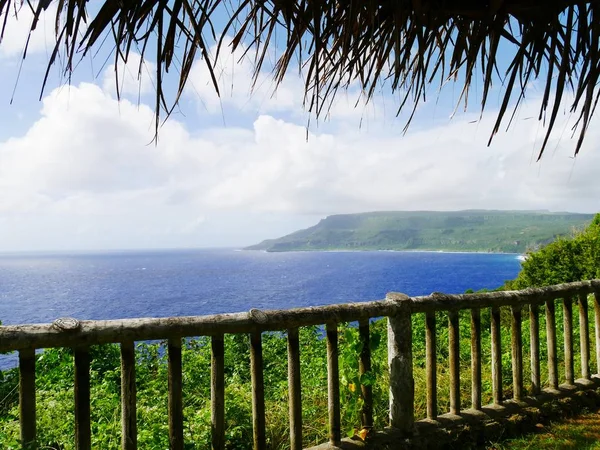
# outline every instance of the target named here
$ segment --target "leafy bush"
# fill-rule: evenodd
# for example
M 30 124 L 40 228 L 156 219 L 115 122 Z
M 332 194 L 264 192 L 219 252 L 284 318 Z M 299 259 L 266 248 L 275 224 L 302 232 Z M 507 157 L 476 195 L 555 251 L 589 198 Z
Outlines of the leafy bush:
M 512 289 L 521 289 L 529 287 L 537 287 L 596 278 L 600 278 L 600 214 L 597 214 L 590 225 L 586 229 L 577 232 L 570 238 L 559 238 L 537 251 L 528 253 L 526 258 L 522 265 L 522 269 L 517 278 L 507 283 L 506 287 Z

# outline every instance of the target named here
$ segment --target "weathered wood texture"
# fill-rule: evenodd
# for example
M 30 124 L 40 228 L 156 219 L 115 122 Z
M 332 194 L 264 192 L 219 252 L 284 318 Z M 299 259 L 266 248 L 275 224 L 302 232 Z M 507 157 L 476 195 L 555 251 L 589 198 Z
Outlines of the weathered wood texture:
M 558 379 L 557 341 L 556 336 L 556 325 L 555 302 L 554 300 L 548 300 L 545 304 L 546 323 L 547 345 L 548 383 L 550 388 L 556 390 L 559 384 Z
M 563 300 L 563 323 L 564 345 L 565 382 L 567 385 L 574 385 L 574 360 L 573 341 L 572 308 L 572 299 L 566 296 Z
M 531 395 L 538 395 L 541 391 L 540 359 L 539 325 L 539 309 L 538 305 L 530 305 L 529 313 L 530 319 L 530 350 L 531 356 L 530 360 L 531 366 Z
M 211 343 L 211 426 L 212 450 L 225 450 L 225 389 L 224 358 L 224 339 L 223 335 L 212 336 Z
M 516 401 L 521 401 L 523 397 L 523 365 L 522 342 L 522 324 L 521 307 L 511 307 L 511 351 L 512 363 L 513 385 L 513 399 Z
M 260 332 L 253 332 L 250 337 L 251 376 L 252 382 L 252 403 L 253 425 L 253 446 L 254 450 L 266 450 L 266 428 L 265 411 L 264 388 L 263 360 L 262 347 L 262 340 Z
M 272 311 L 253 310 L 243 313 L 185 317 L 131 319 L 100 321 L 81 321 L 76 329 L 65 330 L 52 324 L 4 326 L 0 328 L 0 352 L 5 352 L 31 348 L 68 347 L 75 341 L 82 346 L 116 342 L 135 341 L 235 333 L 251 333 L 257 331 L 283 330 L 302 326 L 319 325 L 329 322 L 348 322 L 377 317 L 395 315 L 402 303 L 407 303 L 411 313 L 520 305 L 526 305 L 564 297 L 600 291 L 600 279 L 519 291 L 509 291 L 474 294 L 447 295 L 437 293 L 423 297 L 405 298 L 403 302 L 378 301 Z M 390 299 L 399 295 L 391 292 L 386 299 Z
M 182 386 L 182 361 L 181 338 L 171 338 L 168 342 L 168 413 L 170 450 L 184 450 L 183 425 L 183 409 Z
M 24 448 L 32 446 L 36 439 L 36 402 L 35 379 L 35 370 L 36 362 L 34 350 L 24 350 L 19 353 L 19 404 L 20 426 L 20 437 Z
M 580 344 L 581 366 L 581 377 L 589 380 L 591 376 L 589 360 L 590 356 L 589 341 L 588 305 L 587 294 L 579 294 L 579 328 Z
M 481 409 L 482 403 L 481 382 L 482 384 L 481 376 L 482 372 L 481 363 L 481 317 L 479 309 L 471 309 L 471 370 L 472 384 L 471 389 L 472 393 L 471 398 L 472 408 L 477 410 Z
M 133 342 L 121 343 L 121 414 L 122 436 L 122 450 L 136 450 L 137 448 L 136 391 L 135 347 Z
M 494 404 L 498 405 L 502 404 L 502 360 L 501 339 L 500 308 L 491 308 L 491 334 L 492 380 L 493 400 Z
M 359 337 L 362 348 L 359 357 L 359 376 L 361 377 L 371 373 L 371 360 L 370 339 L 369 320 L 363 320 L 359 322 Z M 363 401 L 363 405 L 361 411 L 361 425 L 363 428 L 370 429 L 373 427 L 373 403 L 372 386 L 370 383 L 366 384 L 361 384 L 361 394 Z
M 341 441 L 341 419 L 340 402 L 339 379 L 339 364 L 338 341 L 338 336 L 337 323 L 329 322 L 326 327 L 327 353 L 328 395 L 329 434 L 329 441 L 332 446 L 339 446 Z
M 397 314 L 388 318 L 388 358 L 390 385 L 389 399 L 390 403 L 390 426 L 406 434 L 412 434 L 414 423 L 414 390 L 412 344 L 412 323 L 410 310 L 401 296 L 388 296 L 391 302 L 397 302 L 400 307 Z
M 290 433 L 290 450 L 302 450 L 302 414 L 301 391 L 300 353 L 299 334 L 298 329 L 294 328 L 287 331 L 288 341 L 288 371 L 289 393 L 289 411 Z
M 545 303 L 549 383 L 551 388 L 558 388 L 555 300 L 563 298 L 564 323 L 565 377 L 568 384 L 574 384 L 572 298 L 577 295 L 579 303 L 580 345 L 583 378 L 590 379 L 587 295 L 595 294 L 596 353 L 600 362 L 600 279 L 521 291 L 457 295 L 435 294 L 411 298 L 402 294 L 390 293 L 381 301 L 276 311 L 262 311 L 254 309 L 247 313 L 192 317 L 79 322 L 73 319 L 58 321 L 50 325 L 28 325 L 0 327 L 0 352 L 19 350 L 21 439 L 25 443 L 34 441 L 36 436 L 35 393 L 35 348 L 75 346 L 75 441 L 77 450 L 91 450 L 90 397 L 90 364 L 89 345 L 121 342 L 122 450 L 137 450 L 135 359 L 134 340 L 168 339 L 169 405 L 169 438 L 171 450 L 184 450 L 181 343 L 184 336 L 212 335 L 211 385 L 212 449 L 222 450 L 225 446 L 224 371 L 224 333 L 249 333 L 253 398 L 254 450 L 266 449 L 263 365 L 261 332 L 272 330 L 287 330 L 291 449 L 300 450 L 302 446 L 302 413 L 301 400 L 299 326 L 326 324 L 330 444 L 337 446 L 341 442 L 340 400 L 337 323 L 344 321 L 358 321 L 362 348 L 359 358 L 359 376 L 371 371 L 369 319 L 378 316 L 388 316 L 388 359 L 390 374 L 390 426 L 405 435 L 412 434 L 414 425 L 414 384 L 412 368 L 412 314 L 424 312 L 426 317 L 427 416 L 431 419 L 437 418 L 436 347 L 436 311 L 447 311 L 449 331 L 450 409 L 451 414 L 460 414 L 459 310 L 471 309 L 471 332 L 472 408 L 481 410 L 481 325 L 480 308 L 491 308 L 492 378 L 494 404 L 502 404 L 502 374 L 500 320 L 500 307 L 511 306 L 511 344 L 514 400 L 522 400 L 523 394 L 522 307 L 529 306 L 530 321 L 532 394 L 540 393 L 539 305 Z M 361 388 L 363 403 L 361 425 L 367 429 L 373 426 L 372 389 L 365 383 Z
M 75 442 L 76 450 L 91 450 L 91 434 L 90 411 L 90 356 L 87 348 L 76 348 L 74 358 L 75 370 L 74 392 L 75 402 Z
M 448 321 L 449 329 L 448 333 L 449 339 L 449 361 L 450 383 L 450 414 L 460 414 L 460 355 L 459 332 L 459 317 L 457 311 L 450 311 L 448 315 Z
M 432 420 L 436 419 L 438 414 L 437 407 L 437 376 L 436 333 L 436 319 L 435 312 L 428 312 L 426 315 L 426 381 L 427 399 L 427 417 Z

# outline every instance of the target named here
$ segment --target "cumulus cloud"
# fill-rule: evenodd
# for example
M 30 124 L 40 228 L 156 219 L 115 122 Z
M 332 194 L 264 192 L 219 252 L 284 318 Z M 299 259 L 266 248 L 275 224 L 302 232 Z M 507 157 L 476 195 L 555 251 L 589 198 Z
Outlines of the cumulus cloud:
M 153 144 L 153 112 L 150 107 L 115 98 L 97 85 L 85 84 L 55 90 L 43 99 L 40 118 L 23 134 L 0 143 L 0 234 L 31 244 L 33 232 L 38 240 L 58 246 L 117 247 L 222 245 L 228 242 L 248 243 L 303 226 L 322 215 L 373 210 L 458 209 L 469 208 L 538 209 L 592 211 L 599 209 L 600 188 L 596 173 L 600 166 L 600 153 L 595 150 L 600 140 L 600 127 L 593 123 L 581 154 L 576 160 L 571 158 L 574 142 L 559 132 L 568 128 L 569 117 L 565 117 L 540 164 L 534 160 L 543 135 L 533 120 L 517 120 L 512 130 L 498 135 L 490 149 L 486 145 L 493 117 L 474 124 L 468 115 L 441 126 L 416 129 L 404 137 L 395 126 L 383 125 L 367 130 L 349 127 L 324 133 L 315 128 L 307 137 L 303 121 L 284 120 L 265 113 L 257 116 L 250 128 L 191 129 L 173 117 L 161 128 L 158 144 Z M 531 116 L 526 104 L 519 117 Z
M 199 105 L 199 111 L 214 114 L 227 113 L 233 110 L 253 115 L 264 114 L 280 115 L 285 114 L 296 119 L 302 118 L 307 119 L 307 107 L 304 96 L 306 77 L 305 71 L 291 64 L 285 77 L 278 86 L 274 80 L 274 66 L 279 56 L 275 47 L 268 51 L 262 69 L 255 77 L 254 68 L 254 51 L 241 45 L 231 53 L 231 37 L 226 37 L 214 72 L 217 80 L 220 95 L 216 94 L 209 71 L 204 61 L 197 62 L 191 70 L 189 82 L 186 92 L 191 98 L 196 99 Z M 372 117 L 381 110 L 381 100 L 378 96 L 371 102 L 367 103 L 363 94 L 356 86 L 351 86 L 348 90 L 339 93 L 335 102 L 325 107 L 328 112 L 321 120 L 354 119 L 353 124 L 365 117 Z M 215 56 L 217 49 L 214 45 L 209 53 Z
M 126 62 L 119 58 L 116 64 L 109 65 L 104 72 L 103 79 L 103 89 L 108 92 L 116 94 L 118 88 L 118 93 L 132 96 L 136 96 L 146 94 L 155 91 L 155 84 L 156 64 L 145 59 L 142 62 L 140 53 L 131 51 Z
M 45 52 L 50 53 L 54 47 L 56 40 L 54 32 L 54 20 L 56 16 L 56 6 L 52 3 L 45 12 L 42 12 L 42 16 L 40 21 L 37 25 L 36 30 L 29 36 L 33 19 L 33 13 L 28 5 L 25 3 L 22 7 L 18 6 L 10 9 L 4 35 L 0 47 L 0 58 L 19 57 L 23 55 L 28 38 L 29 37 L 29 44 L 27 50 L 28 55 L 35 53 Z M 0 20 L 4 21 L 4 16 L 0 16 Z

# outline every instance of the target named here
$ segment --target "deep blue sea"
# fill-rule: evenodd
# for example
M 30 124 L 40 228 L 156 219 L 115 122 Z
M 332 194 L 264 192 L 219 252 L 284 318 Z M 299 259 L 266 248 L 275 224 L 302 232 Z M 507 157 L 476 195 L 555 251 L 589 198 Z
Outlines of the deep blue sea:
M 517 275 L 520 267 L 519 255 L 422 252 L 303 252 L 273 253 L 227 250 L 210 250 L 121 252 L 92 254 L 0 255 L 0 319 L 4 324 L 47 323 L 59 317 L 69 316 L 81 319 L 104 319 L 190 315 L 246 311 L 252 308 L 273 309 L 383 299 L 387 292 L 394 291 L 414 295 L 424 295 L 432 292 L 461 293 L 468 289 L 494 288 Z
M 432 292 L 461 293 L 468 289 L 494 288 L 517 275 L 520 268 L 518 254 L 441 253 L 437 252 L 303 252 L 273 253 L 227 250 L 209 250 L 121 252 L 89 254 L 0 255 L 0 320 L 4 324 L 49 323 L 57 318 L 67 316 L 79 319 L 106 319 L 192 315 L 246 311 L 252 308 L 277 309 L 383 299 L 386 293 L 392 291 L 415 295 L 426 295 Z M 0 370 L 16 366 L 15 354 L 0 356 Z

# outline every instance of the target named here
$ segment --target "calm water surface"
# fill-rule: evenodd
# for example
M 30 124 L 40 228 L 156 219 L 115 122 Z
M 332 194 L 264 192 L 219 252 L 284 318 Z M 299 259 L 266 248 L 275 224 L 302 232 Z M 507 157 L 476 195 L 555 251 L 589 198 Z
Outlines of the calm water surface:
M 156 251 L 66 255 L 32 255 L 0 256 L 0 320 L 5 324 L 47 323 L 65 315 L 81 319 L 106 319 L 192 315 L 246 311 L 252 308 L 277 309 L 383 299 L 387 292 L 395 291 L 413 295 L 424 295 L 432 292 L 461 293 L 468 289 L 494 288 L 517 275 L 521 265 L 516 254 L 473 254 L 386 252 L 301 252 L 279 253 L 247 252 L 231 250 L 195 250 L 191 251 Z M 16 354 L 0 355 L 0 371 L 17 365 Z
M 190 315 L 245 311 L 251 308 L 275 309 L 381 299 L 391 290 L 412 295 L 424 295 L 432 292 L 461 293 L 468 289 L 495 288 L 518 273 L 521 264 L 515 254 L 468 254 L 425 252 L 306 252 L 272 253 L 225 250 L 194 250 L 190 251 L 155 251 L 68 255 L 32 255 L 0 256 L 0 320 L 5 324 L 44 323 L 66 315 L 81 319 L 104 319 Z

